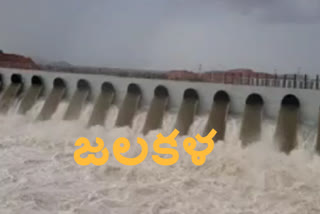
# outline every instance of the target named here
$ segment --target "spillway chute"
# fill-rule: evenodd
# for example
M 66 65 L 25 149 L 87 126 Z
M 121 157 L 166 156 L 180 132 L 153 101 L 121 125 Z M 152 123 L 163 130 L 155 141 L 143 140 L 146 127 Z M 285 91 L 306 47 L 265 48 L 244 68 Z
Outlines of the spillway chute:
M 260 140 L 261 133 L 262 119 L 262 111 L 264 102 L 263 99 L 260 94 L 254 93 L 247 97 L 246 102 L 245 110 L 243 116 L 241 128 L 240 133 L 240 137 L 243 146 L 247 146 L 247 145 L 259 140 Z
M 197 112 L 199 103 L 199 97 L 198 93 L 195 89 L 191 88 L 187 88 L 189 89 L 186 89 L 183 95 L 183 99 L 177 116 L 175 127 L 180 133 L 180 135 L 185 135 L 187 134 Z
M 275 138 L 276 141 L 280 151 L 288 154 L 296 147 L 297 143 L 297 136 L 299 117 L 300 101 L 295 95 L 289 94 L 282 99 L 276 127 Z
M 50 93 L 46 99 L 44 104 L 38 116 L 37 120 L 49 120 L 55 112 L 60 102 L 64 97 L 66 95 L 66 91 L 67 89 L 65 81 L 61 78 L 57 77 L 59 78 L 55 78 L 53 83 L 53 87 Z
M 164 86 L 160 85 L 155 88 L 154 92 L 154 96 L 151 103 L 143 129 L 143 134 L 147 134 L 150 130 L 153 130 L 161 128 L 164 115 L 168 105 L 169 95 L 168 89 Z
M 320 109 L 319 107 L 318 120 L 318 124 L 317 137 L 315 149 L 318 155 L 320 155 Z
M 19 74 L 15 74 L 11 75 L 11 81 L 10 85 L 6 88 L 0 100 L 0 113 L 5 114 L 6 114 L 11 106 L 15 101 L 21 93 L 23 90 L 23 80 L 21 75 Z
M 88 124 L 89 128 L 91 126 L 99 125 L 103 126 L 109 109 L 115 98 L 115 90 L 113 85 L 109 82 L 104 82 L 101 86 L 101 90 L 99 95 L 95 102 Z
M 140 102 L 142 98 L 142 93 L 140 88 L 137 84 L 133 83 L 132 83 L 128 85 L 127 92 L 123 102 L 120 108 L 118 116 L 116 122 L 116 126 L 118 127 L 127 126 L 131 126 L 132 124 L 133 119 L 140 105 Z
M 90 92 L 90 85 L 88 81 L 83 79 L 80 79 L 77 84 L 77 88 L 72 97 L 69 104 L 64 116 L 64 120 L 76 120 L 80 117 L 81 111 L 86 102 L 89 98 Z
M 37 75 L 34 75 L 31 80 L 31 85 L 22 99 L 19 107 L 18 111 L 20 114 L 24 114 L 32 108 L 37 101 L 43 91 L 44 87 L 43 81 L 41 77 Z
M 227 92 L 221 90 L 221 91 L 216 92 L 216 94 L 214 95 L 212 107 L 209 116 L 203 135 L 205 136 L 213 129 L 214 129 L 218 132 L 214 138 L 215 141 L 223 140 L 225 135 L 226 123 L 229 109 L 230 99 L 230 98 Z

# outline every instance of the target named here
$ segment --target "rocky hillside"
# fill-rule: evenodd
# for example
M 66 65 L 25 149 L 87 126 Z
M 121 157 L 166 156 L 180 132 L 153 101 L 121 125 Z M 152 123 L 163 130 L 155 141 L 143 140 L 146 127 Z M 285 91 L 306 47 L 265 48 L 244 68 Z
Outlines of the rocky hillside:
M 11 54 L 5 53 L 4 52 L 0 50 L 0 67 L 12 68 L 31 69 L 39 69 L 38 65 L 30 58 L 22 56 L 22 55 Z

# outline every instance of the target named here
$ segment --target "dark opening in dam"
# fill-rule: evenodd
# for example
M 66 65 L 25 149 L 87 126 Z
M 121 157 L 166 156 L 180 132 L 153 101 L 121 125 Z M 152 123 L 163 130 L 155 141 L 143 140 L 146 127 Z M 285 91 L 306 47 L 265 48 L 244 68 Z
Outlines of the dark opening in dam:
M 190 127 L 193 122 L 195 114 L 196 114 L 199 102 L 199 96 L 196 90 L 191 88 L 187 88 L 189 89 L 186 89 L 183 95 L 183 100 L 178 113 L 175 128 L 180 131 L 180 135 L 186 135 L 188 132 Z
M 44 104 L 38 117 L 38 120 L 46 120 L 50 119 L 52 115 L 56 110 L 60 102 L 64 97 L 66 92 L 66 85 L 63 79 L 61 78 L 56 78 L 53 83 L 53 87 L 50 93 L 46 99 Z
M 25 96 L 22 98 L 21 103 L 19 107 L 18 111 L 20 114 L 24 114 L 31 109 L 41 95 L 42 92 L 44 88 L 43 82 L 40 76 L 39 76 L 36 75 L 31 78 L 31 85 L 29 89 L 27 89 Z
M 218 132 L 214 138 L 215 142 L 220 141 L 218 140 L 223 140 L 225 135 L 226 123 L 228 112 L 229 107 L 230 99 L 229 95 L 224 91 L 217 91 L 213 98 L 213 102 L 209 117 L 203 134 L 206 135 L 213 129 L 214 129 Z
M 64 119 L 67 120 L 75 120 L 79 118 L 81 111 L 85 103 L 89 98 L 90 94 L 90 87 L 89 82 L 83 79 L 80 79 L 77 84 L 77 88 L 72 97 L 69 104 L 64 116 Z
M 129 84 L 127 89 L 127 93 L 119 111 L 118 117 L 116 122 L 116 126 L 120 127 L 123 126 L 130 126 L 132 125 L 132 121 L 135 114 L 139 107 L 142 96 L 141 90 L 139 86 L 136 84 L 132 83 L 130 84 Z
M 1 98 L 0 105 L 0 111 L 2 114 L 6 114 L 11 106 L 15 101 L 16 99 L 20 94 L 23 90 L 23 83 L 22 76 L 19 74 L 12 74 L 11 77 L 11 84 L 8 86 L 4 92 L 4 93 Z
M 94 105 L 92 113 L 88 122 L 88 126 L 101 125 L 103 126 L 109 109 L 115 98 L 115 91 L 114 87 L 111 83 L 107 82 L 104 82 L 101 87 L 101 91 Z
M 163 119 L 165 112 L 167 109 L 168 105 L 169 93 L 166 87 L 162 85 L 160 85 L 155 88 L 154 92 L 154 96 L 149 110 L 147 116 L 144 126 L 143 130 L 143 134 L 147 134 L 149 132 L 148 131 L 157 129 L 161 128 Z
M 276 130 L 275 135 L 275 140 L 277 141 L 280 151 L 284 152 L 288 154 L 289 153 L 296 147 L 297 141 L 298 122 L 299 118 L 299 111 L 300 103 L 298 99 L 295 95 L 289 94 L 284 97 L 281 102 L 281 107 L 279 112 Z
M 262 113 L 264 102 L 262 97 L 258 94 L 254 93 L 249 95 L 246 100 L 246 104 L 241 127 L 240 133 L 240 137 L 243 146 L 246 146 L 251 143 L 260 140 L 261 135 L 262 117 Z

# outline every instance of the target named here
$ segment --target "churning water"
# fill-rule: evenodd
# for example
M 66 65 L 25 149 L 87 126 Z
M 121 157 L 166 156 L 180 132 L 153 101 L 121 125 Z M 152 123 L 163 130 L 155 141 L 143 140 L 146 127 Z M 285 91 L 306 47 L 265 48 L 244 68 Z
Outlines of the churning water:
M 240 120 L 235 118 L 228 120 L 224 142 L 216 142 L 214 149 L 203 166 L 196 166 L 191 162 L 191 158 L 183 149 L 181 145 L 186 136 L 177 136 L 180 156 L 178 163 L 172 166 L 160 166 L 153 162 L 150 151 L 146 160 L 138 166 L 125 166 L 118 163 L 112 155 L 104 166 L 79 166 L 74 162 L 73 153 L 76 149 L 74 143 L 80 137 L 87 137 L 92 144 L 97 136 L 102 138 L 111 154 L 113 141 L 120 137 L 128 138 L 132 145 L 136 143 L 136 137 L 143 137 L 151 146 L 159 131 L 168 136 L 175 124 L 176 114 L 165 114 L 163 129 L 149 132 L 147 136 L 141 135 L 147 112 L 140 112 L 134 119 L 132 127 L 114 128 L 118 112 L 117 107 L 111 107 L 108 113 L 105 127 L 96 126 L 88 129 L 86 125 L 93 106 L 87 105 L 78 121 L 63 121 L 62 119 L 67 108 L 67 103 L 61 103 L 51 120 L 34 122 L 44 103 L 39 101 L 25 116 L 16 115 L 17 107 L 9 110 L 8 115 L 0 117 L 0 213 L 116 213 L 207 213 L 232 214 L 279 213 L 316 214 L 320 213 L 320 158 L 313 153 L 315 137 L 314 131 L 306 128 L 299 133 L 299 146 L 288 156 L 276 150 L 273 141 L 275 122 L 265 122 L 262 126 L 262 140 L 243 149 L 239 138 Z M 193 137 L 198 133 L 203 134 L 208 116 L 196 117 L 188 134 Z M 140 153 L 138 146 L 133 146 L 130 152 L 132 156 Z

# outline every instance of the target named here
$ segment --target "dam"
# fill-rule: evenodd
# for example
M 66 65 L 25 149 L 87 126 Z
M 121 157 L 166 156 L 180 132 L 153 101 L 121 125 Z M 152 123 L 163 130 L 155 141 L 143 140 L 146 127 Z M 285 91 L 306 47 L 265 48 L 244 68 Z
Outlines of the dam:
M 0 151 L 0 213 L 114 213 L 268 213 L 319 213 L 319 195 L 320 157 L 314 150 L 320 150 L 319 139 L 317 135 L 318 125 L 319 94 L 315 83 L 304 86 L 304 82 L 288 83 L 269 81 L 269 85 L 262 80 L 254 80 L 249 84 L 217 84 L 213 83 L 111 76 L 112 75 L 31 70 L 0 69 L 1 76 Z M 135 157 L 141 153 L 141 147 L 136 142 L 137 137 L 143 138 L 150 146 L 157 138 L 157 134 L 161 133 L 166 137 L 175 127 L 181 132 L 176 138 L 179 161 L 171 166 L 161 166 L 155 163 L 151 156 L 152 150 L 143 163 L 136 166 L 126 166 L 121 164 L 113 157 L 112 144 L 120 137 L 126 137 L 132 144 L 125 157 Z M 77 148 L 74 144 L 79 137 L 85 137 L 95 144 L 96 137 L 103 139 L 111 157 L 104 166 L 79 166 L 74 160 L 73 154 Z M 219 130 L 219 134 L 214 137 L 215 144 L 213 152 L 208 156 L 205 165 L 195 166 L 183 147 L 183 142 L 186 137 L 195 137 L 198 133 L 205 136 L 211 128 Z M 277 144 L 273 138 L 278 138 Z
M 62 101 L 66 101 L 69 103 L 62 120 L 77 120 L 87 103 L 91 102 L 94 106 L 86 125 L 89 127 L 97 125 L 104 126 L 110 106 L 115 105 L 119 107 L 119 113 L 115 123 L 116 127 L 132 126 L 134 118 L 139 111 L 146 111 L 147 115 L 143 124 L 143 134 L 161 128 L 166 111 L 178 113 L 173 126 L 180 131 L 180 135 L 187 135 L 196 115 L 207 115 L 207 120 L 202 134 L 206 135 L 213 127 L 218 133 L 213 140 L 218 141 L 225 138 L 225 131 L 228 115 L 235 115 L 242 118 L 240 138 L 244 147 L 260 139 L 263 120 L 270 119 L 278 122 L 274 135 L 279 143 L 279 149 L 287 154 L 297 146 L 296 137 L 301 123 L 317 128 L 319 121 L 320 94 L 317 88 L 319 84 L 313 80 L 308 82 L 304 81 L 251 79 L 249 84 L 224 84 L 190 81 L 180 81 L 161 79 L 151 79 L 131 77 L 121 77 L 111 75 L 81 72 L 63 72 L 55 71 L 14 69 L 0 68 L 2 94 L 0 101 L 0 112 L 5 115 L 16 100 L 20 100 L 18 112 L 23 115 L 34 106 L 38 100 L 44 100 L 44 104 L 36 120 L 49 120 L 55 112 Z M 320 136 L 315 149 L 320 151 Z

